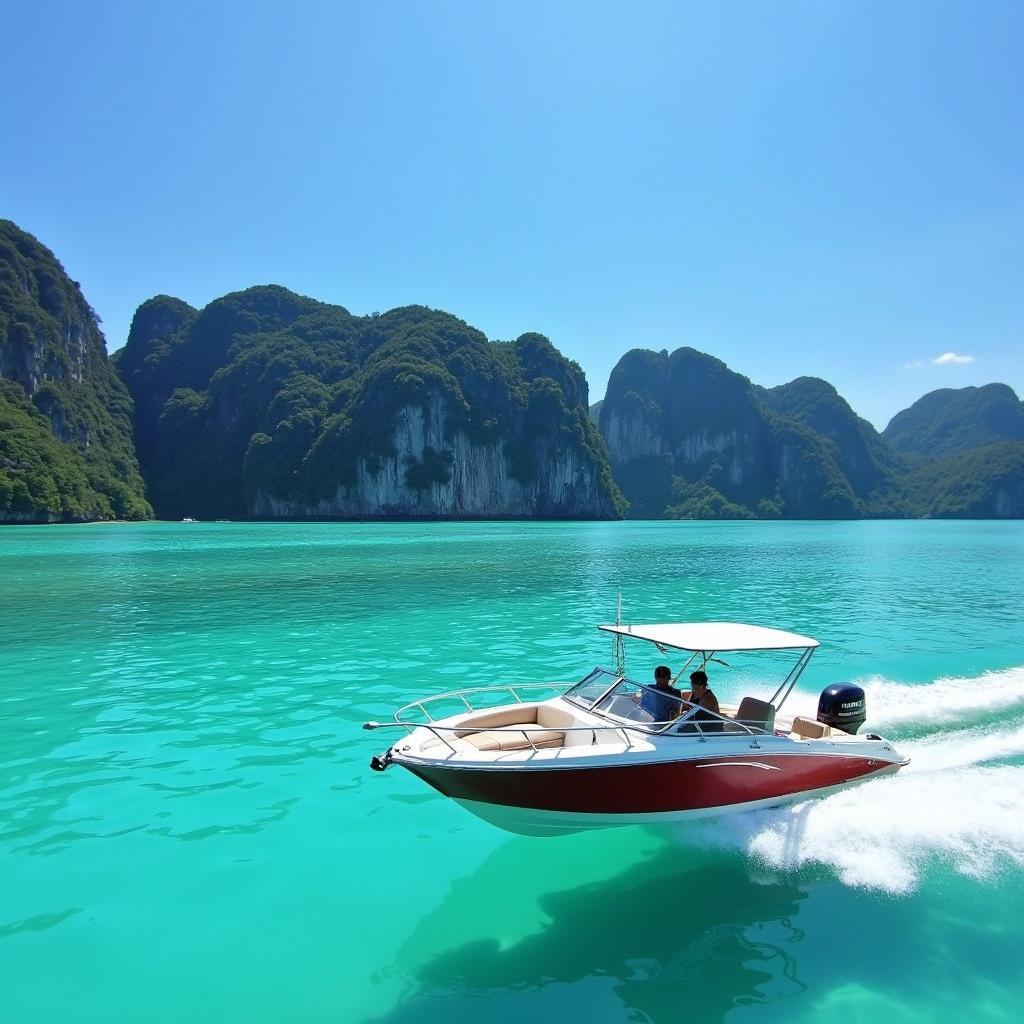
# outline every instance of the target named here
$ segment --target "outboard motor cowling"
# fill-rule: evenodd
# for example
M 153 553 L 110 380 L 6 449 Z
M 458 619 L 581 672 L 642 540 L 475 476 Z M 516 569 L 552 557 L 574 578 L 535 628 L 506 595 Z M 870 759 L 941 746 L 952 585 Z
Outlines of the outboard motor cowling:
M 856 733 L 866 718 L 866 702 L 864 690 L 858 686 L 845 682 L 841 682 L 826 687 L 820 695 L 817 716 L 817 721 L 852 735 Z

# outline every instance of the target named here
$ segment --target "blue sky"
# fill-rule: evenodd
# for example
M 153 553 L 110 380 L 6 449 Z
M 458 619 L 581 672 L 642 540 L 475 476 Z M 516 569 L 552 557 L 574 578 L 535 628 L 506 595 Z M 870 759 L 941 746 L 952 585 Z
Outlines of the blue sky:
M 5 6 L 5 101 L 0 134 L 0 211 L 53 249 L 103 319 L 110 350 L 123 345 L 135 306 L 155 293 L 170 293 L 199 306 L 228 291 L 270 281 L 362 313 L 417 302 L 451 311 L 497 339 L 537 329 L 585 368 L 596 401 L 616 360 L 631 347 L 703 349 L 767 387 L 807 374 L 824 377 L 877 426 L 930 389 L 998 381 L 1024 387 L 1024 4 L 931 2 L 467 3 L 59 3 Z

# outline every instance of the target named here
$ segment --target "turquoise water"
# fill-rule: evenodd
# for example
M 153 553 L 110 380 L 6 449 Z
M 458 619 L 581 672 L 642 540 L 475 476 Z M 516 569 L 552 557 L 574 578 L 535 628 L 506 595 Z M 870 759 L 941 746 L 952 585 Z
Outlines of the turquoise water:
M 866 522 L 862 523 L 152 524 L 2 529 L 0 540 L 0 1022 L 404 1022 L 548 1020 L 557 1014 L 596 1022 L 753 1021 L 1020 1022 L 1024 992 L 1024 523 Z M 359 727 L 412 697 L 489 681 L 573 678 L 610 659 L 610 644 L 592 628 L 613 618 L 618 591 L 630 620 L 743 619 L 811 634 L 822 641 L 795 702 L 812 706 L 822 685 L 849 677 L 867 685 L 870 721 L 914 758 L 906 772 L 814 803 L 664 832 L 634 828 L 545 840 L 511 837 L 471 817 L 400 770 L 371 774 L 366 763 L 387 741 Z M 712 676 L 720 698 L 749 682 L 740 664 Z M 647 675 L 655 661 L 637 648 L 629 668 Z

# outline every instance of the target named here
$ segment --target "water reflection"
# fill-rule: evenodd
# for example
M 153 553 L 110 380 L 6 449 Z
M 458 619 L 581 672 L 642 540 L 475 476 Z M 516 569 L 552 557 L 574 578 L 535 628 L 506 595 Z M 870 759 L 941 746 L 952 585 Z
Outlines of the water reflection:
M 515 840 L 494 854 L 476 873 L 455 883 L 447 902 L 421 922 L 399 952 L 394 969 L 409 985 L 406 997 L 379 1024 L 447 1019 L 465 997 L 474 998 L 474 1017 L 491 1021 L 524 1013 L 565 1014 L 565 984 L 572 984 L 573 999 L 590 1003 L 585 993 L 590 986 L 598 988 L 603 1012 L 618 1001 L 624 1021 L 719 1020 L 729 1009 L 805 991 L 795 954 L 804 933 L 792 923 L 805 894 L 790 881 L 752 881 L 746 859 L 687 854 L 684 862 L 677 847 L 661 846 L 648 858 L 604 880 L 545 892 L 535 891 L 546 875 L 535 842 Z M 542 916 L 536 929 L 509 942 L 500 935 L 503 921 L 534 899 Z M 513 872 L 512 860 L 530 855 L 532 872 Z M 584 856 L 586 845 L 575 847 Z

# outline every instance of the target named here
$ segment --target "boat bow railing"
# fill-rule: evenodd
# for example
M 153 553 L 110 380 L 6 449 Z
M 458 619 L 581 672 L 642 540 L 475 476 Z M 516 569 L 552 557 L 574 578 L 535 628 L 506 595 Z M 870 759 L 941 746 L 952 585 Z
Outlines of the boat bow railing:
M 440 724 L 427 707 L 459 701 L 471 712 L 491 710 L 502 705 L 491 704 L 474 705 L 472 698 L 485 694 L 509 693 L 516 703 L 525 703 L 517 691 L 548 690 L 560 695 L 578 684 L 574 682 L 537 682 L 478 687 L 446 692 L 411 702 L 395 711 L 393 722 L 365 722 L 363 729 L 402 728 L 409 734 L 420 727 L 429 731 L 455 754 L 457 749 L 443 733 L 467 734 L 466 723 L 451 725 Z M 677 699 L 685 708 L 680 716 L 664 722 L 632 722 L 625 720 L 606 725 L 594 724 L 560 727 L 558 732 L 613 732 L 621 735 L 628 747 L 634 745 L 629 732 L 640 732 L 646 735 L 696 736 L 700 742 L 706 742 L 709 737 L 741 732 L 749 734 L 756 748 L 758 736 L 770 736 L 775 731 L 766 729 L 760 722 L 740 720 L 711 712 L 687 701 Z M 511 725 L 501 728 L 510 732 L 521 733 L 534 752 L 540 750 L 530 735 L 531 728 L 518 729 Z M 427 720 L 411 720 L 408 716 L 416 710 Z M 591 710 L 592 714 L 603 716 L 602 712 Z M 698 713 L 702 714 L 700 718 L 691 718 Z
M 466 724 L 452 725 L 444 725 L 434 722 L 422 723 L 397 722 L 365 722 L 363 728 L 369 730 L 384 728 L 404 728 L 410 733 L 416 729 L 425 729 L 446 745 L 452 753 L 458 753 L 458 749 L 446 739 L 443 733 L 457 733 L 456 739 L 473 732 Z M 627 725 L 588 725 L 584 726 L 559 726 L 557 731 L 561 733 L 578 732 L 594 733 L 604 731 L 616 732 L 622 736 L 627 746 L 633 745 L 628 733 L 631 727 Z M 535 730 L 528 727 L 533 723 L 528 723 L 521 728 L 511 725 L 501 726 L 502 732 L 515 733 L 523 735 L 530 748 L 535 752 L 545 748 L 538 747 L 530 735 Z
M 560 695 L 570 688 L 576 685 L 576 682 L 528 682 L 521 683 L 469 688 L 440 694 L 414 701 L 398 709 L 394 714 L 396 723 L 408 722 L 407 713 L 416 709 L 427 719 L 427 723 L 420 722 L 410 723 L 419 726 L 435 722 L 437 719 L 427 710 L 428 706 L 461 701 L 469 711 L 485 711 L 497 706 L 493 704 L 475 705 L 470 698 L 486 694 L 510 693 L 515 703 L 525 703 L 517 691 L 536 690 L 550 690 Z M 439 717 L 450 717 L 449 713 Z

